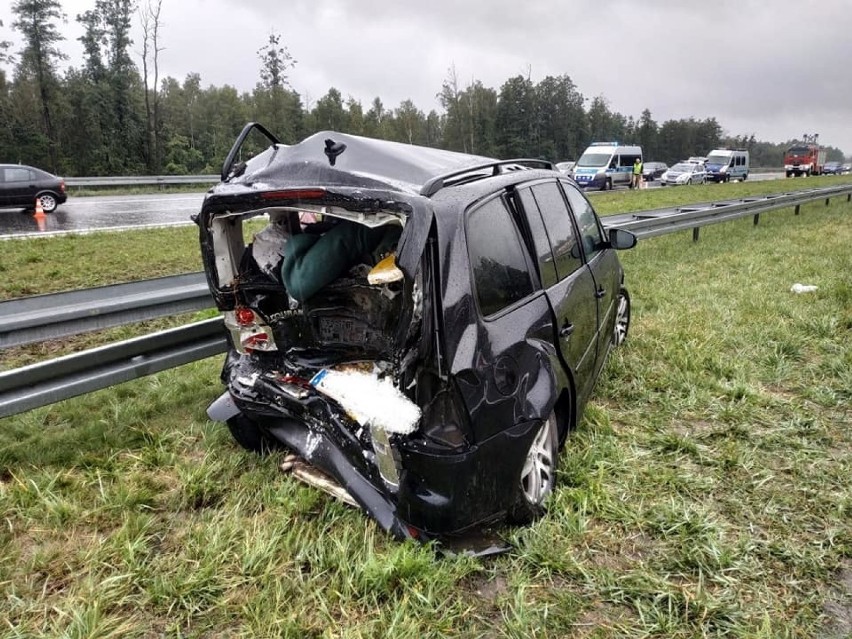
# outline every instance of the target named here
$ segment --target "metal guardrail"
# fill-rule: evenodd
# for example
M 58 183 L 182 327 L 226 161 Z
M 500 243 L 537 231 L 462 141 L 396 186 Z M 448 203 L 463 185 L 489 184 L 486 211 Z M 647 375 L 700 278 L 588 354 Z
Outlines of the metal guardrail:
M 204 273 L 199 272 L 128 283 L 60 293 L 36 296 L 0 302 L 0 348 L 4 348 L 77 334 L 180 313 L 197 311 L 212 307 L 213 303 Z
M 227 338 L 220 317 L 205 321 L 109 345 L 18 369 L 0 372 L 0 418 L 12 415 L 224 352 Z M 211 307 L 211 299 L 202 272 L 125 284 L 0 302 L 0 347 L 6 347 L 149 318 Z M 844 195 L 852 201 L 852 184 L 840 186 L 776 195 L 639 212 L 601 218 L 605 227 L 629 229 L 640 237 L 651 237 L 692 228 L 694 240 L 702 226 L 753 215 L 756 223 L 761 213 L 794 206 L 797 214 L 801 204 Z
M 165 370 L 225 352 L 227 343 L 222 318 L 220 317 L 97 348 L 13 370 L 0 372 L 0 417 L 5 417 Z
M 753 216 L 755 225 L 759 223 L 759 214 L 782 208 L 795 207 L 795 214 L 799 214 L 801 204 L 824 199 L 827 206 L 831 198 L 845 195 L 848 201 L 852 200 L 852 183 L 833 187 L 819 188 L 783 194 L 774 194 L 717 202 L 697 204 L 602 217 L 601 221 L 606 228 L 619 228 L 631 231 L 639 237 L 644 238 L 685 230 L 693 229 L 693 240 L 698 240 L 700 227 L 749 216 Z
M 128 186 L 154 185 L 161 186 L 195 184 L 214 184 L 219 182 L 221 178 L 217 175 L 167 175 L 165 176 L 116 176 L 94 177 L 70 177 L 64 179 L 67 187 L 75 187 Z
M 70 187 L 135 186 L 148 185 L 166 186 L 171 185 L 200 184 L 214 184 L 222 180 L 220 175 L 172 175 L 150 176 L 121 176 L 69 177 L 65 178 L 66 185 Z M 755 173 L 784 173 L 783 167 L 778 168 L 766 167 L 752 167 L 751 171 Z

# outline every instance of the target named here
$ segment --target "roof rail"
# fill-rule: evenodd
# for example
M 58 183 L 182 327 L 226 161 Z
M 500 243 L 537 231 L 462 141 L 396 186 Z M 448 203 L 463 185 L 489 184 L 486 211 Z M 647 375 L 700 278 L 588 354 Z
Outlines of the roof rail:
M 426 197 L 430 197 L 445 187 L 448 179 L 470 173 L 491 169 L 491 176 L 495 176 L 504 172 L 504 169 L 511 165 L 519 165 L 525 168 L 539 168 L 553 170 L 553 163 L 547 160 L 533 159 L 511 159 L 491 162 L 464 168 L 435 177 L 427 181 L 420 190 L 420 194 Z

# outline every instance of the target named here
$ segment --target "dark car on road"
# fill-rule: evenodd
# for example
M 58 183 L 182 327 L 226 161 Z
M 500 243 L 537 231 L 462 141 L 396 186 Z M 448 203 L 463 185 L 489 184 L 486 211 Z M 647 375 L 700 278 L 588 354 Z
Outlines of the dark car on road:
M 661 162 L 645 162 L 643 165 L 643 177 L 644 181 L 652 181 L 659 178 L 668 168 L 668 164 Z
M 37 198 L 41 202 L 44 212 L 48 213 L 52 212 L 67 199 L 65 183 L 63 179 L 40 169 L 24 165 L 8 164 L 0 164 L 0 208 L 20 208 L 34 210 Z
M 838 175 L 842 174 L 843 170 L 843 165 L 839 162 L 832 161 L 830 162 L 826 162 L 823 168 L 823 174 L 830 175 Z
M 545 500 L 554 488 L 559 449 L 579 419 L 611 348 L 625 340 L 630 321 L 630 300 L 616 251 L 636 244 L 631 232 L 605 228 L 575 182 L 542 160 L 499 160 L 331 132 L 321 132 L 287 148 L 262 126 L 247 125 L 225 162 L 222 182 L 209 191 L 196 219 L 208 285 L 223 316 L 230 344 L 221 377 L 228 390 L 207 409 L 211 419 L 226 422 L 238 444 L 259 452 L 284 446 L 298 457 L 295 463 L 324 474 L 314 480 L 333 485 L 397 538 L 439 539 L 497 522 L 526 523 L 543 512 Z M 233 161 L 251 131 L 268 136 L 270 147 L 245 162 Z

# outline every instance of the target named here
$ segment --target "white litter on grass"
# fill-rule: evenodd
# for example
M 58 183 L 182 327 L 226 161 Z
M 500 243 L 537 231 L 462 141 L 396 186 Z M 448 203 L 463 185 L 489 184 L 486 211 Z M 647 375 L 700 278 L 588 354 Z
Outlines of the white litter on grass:
M 316 374 L 310 382 L 317 390 L 335 400 L 355 419 L 362 424 L 380 428 L 389 433 L 400 434 L 409 434 L 414 432 L 420 419 L 421 413 L 420 408 L 406 397 L 387 379 L 381 380 L 372 375 L 355 371 L 342 371 L 324 370 Z
M 819 288 L 815 285 L 806 285 L 799 283 L 794 283 L 790 290 L 793 293 L 799 294 L 803 293 L 812 292 L 816 291 Z

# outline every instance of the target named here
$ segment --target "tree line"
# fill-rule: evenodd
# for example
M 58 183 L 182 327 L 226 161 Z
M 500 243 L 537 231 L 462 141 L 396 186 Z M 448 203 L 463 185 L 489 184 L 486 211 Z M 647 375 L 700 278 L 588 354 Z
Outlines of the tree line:
M 549 76 L 536 83 L 522 75 L 509 78 L 496 90 L 477 80 L 462 82 L 452 66 L 436 95 L 440 109 L 422 110 L 409 99 L 389 108 L 377 96 L 367 107 L 333 87 L 313 103 L 303 99 L 289 81 L 288 73 L 297 62 L 275 32 L 258 51 L 258 79 L 252 91 L 241 92 L 229 85 L 203 87 L 200 74 L 190 73 L 182 80 L 159 76 L 162 0 L 93 0 L 92 8 L 73 17 L 83 27 L 81 64 L 59 71 L 67 56 L 60 47 L 64 38 L 57 24 L 66 18 L 60 0 L 15 0 L 12 5 L 13 21 L 10 26 L 23 39 L 18 51 L 0 37 L 0 161 L 33 164 L 66 176 L 217 173 L 236 135 L 247 121 L 260 121 L 284 143 L 292 144 L 319 130 L 331 130 L 494 157 L 533 157 L 556 161 L 576 159 L 591 141 L 616 141 L 641 144 L 646 159 L 670 163 L 723 146 L 749 149 L 753 166 L 782 166 L 783 152 L 793 141 L 778 143 L 759 141 L 753 135 L 727 136 L 715 118 L 668 120 L 659 125 L 646 108 L 637 119 L 612 110 L 604 95 L 587 100 L 568 75 Z M 143 39 L 138 64 L 130 53 L 133 19 L 138 20 Z M 829 159 L 843 160 L 842 151 L 829 147 Z

